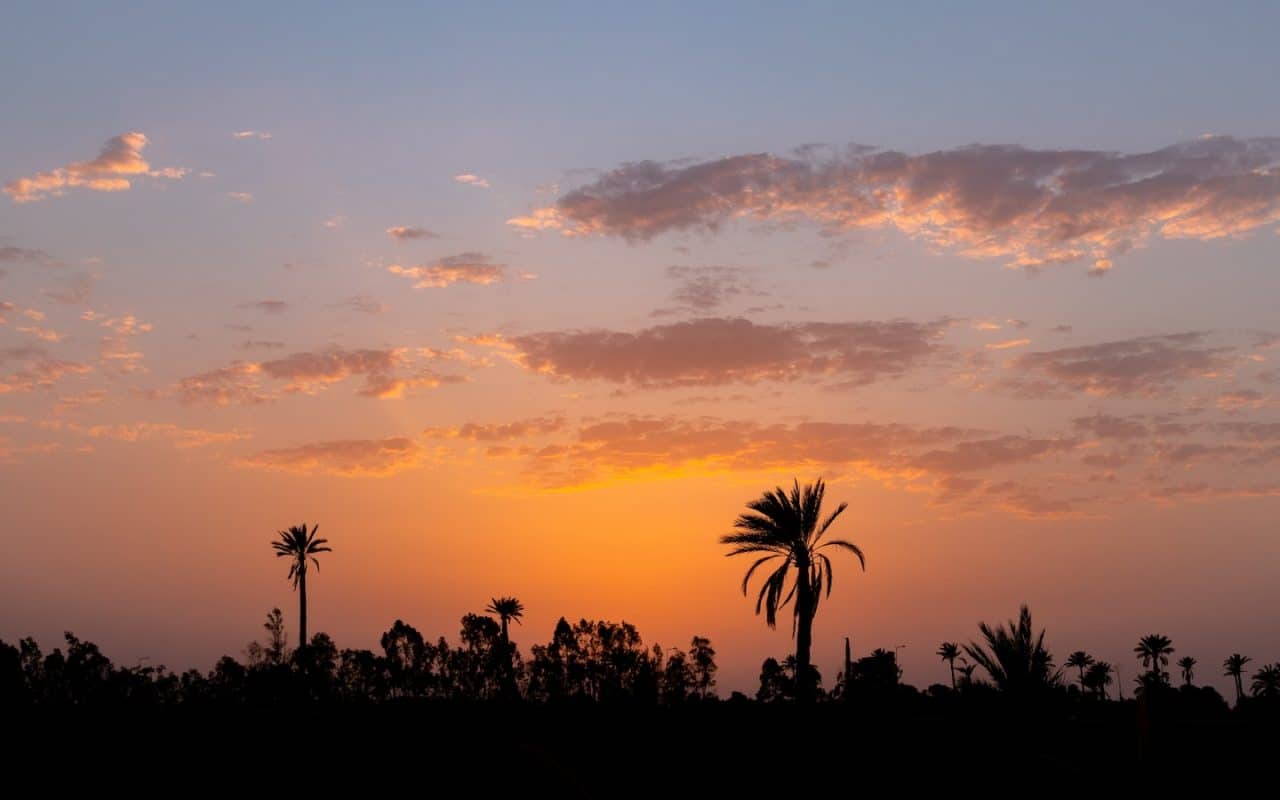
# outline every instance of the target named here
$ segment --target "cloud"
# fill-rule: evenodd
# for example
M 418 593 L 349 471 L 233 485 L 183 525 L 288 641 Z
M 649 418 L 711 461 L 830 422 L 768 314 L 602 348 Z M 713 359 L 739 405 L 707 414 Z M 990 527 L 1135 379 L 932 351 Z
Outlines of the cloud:
M 1118 417 L 1104 414 L 1098 414 L 1091 416 L 1072 419 L 1072 426 L 1078 431 L 1098 439 L 1110 439 L 1126 440 L 1146 438 L 1150 432 L 1146 424 L 1135 419 Z
M 1027 267 L 1089 259 L 1097 272 L 1109 268 L 1113 258 L 1154 238 L 1207 240 L 1240 234 L 1280 221 L 1280 138 L 1243 139 L 1207 137 L 1136 155 L 1086 150 L 1040 150 L 1010 145 L 975 145 L 917 155 L 859 147 L 832 157 L 747 154 L 703 162 L 666 164 L 650 161 L 628 163 L 560 197 L 556 204 L 508 221 L 522 230 L 558 230 L 570 236 L 608 235 L 639 242 L 669 231 L 713 230 L 738 217 L 771 222 L 810 221 L 829 231 L 892 227 L 938 248 L 975 258 L 1002 258 L 1012 265 Z
M 347 218 L 343 215 L 335 215 L 330 217 L 323 222 L 323 227 L 329 230 L 335 230 L 340 228 L 344 223 Z
M 62 279 L 60 288 L 43 290 L 43 295 L 60 303 L 72 305 L 86 303 L 91 297 L 97 280 L 92 274 L 82 273 Z
M 141 422 L 132 424 L 94 425 L 84 430 L 89 436 L 127 442 L 133 442 L 153 438 L 161 438 L 171 440 L 176 447 L 184 449 L 203 447 L 208 445 L 232 442 L 249 438 L 250 434 L 242 430 L 224 431 L 212 431 L 201 429 L 184 428 L 171 423 L 155 423 Z
M 271 132 L 248 130 L 244 130 L 231 133 L 232 138 L 239 139 L 246 139 L 269 140 L 273 138 Z
M 4 185 L 3 190 L 15 203 L 26 203 L 64 194 L 70 187 L 82 187 L 97 191 L 115 192 L 129 190 L 134 179 L 144 176 L 168 179 L 180 179 L 186 175 L 187 169 L 170 167 L 153 170 L 141 153 L 149 141 L 143 133 L 134 131 L 112 138 L 105 144 L 96 158 L 86 161 L 76 162 L 28 177 L 19 178 Z
M 342 309 L 373 315 L 385 313 L 389 307 L 368 295 L 356 295 L 333 304 L 329 308 Z
M 462 173 L 454 176 L 455 182 L 479 188 L 490 188 L 490 183 L 485 179 L 472 173 Z
M 994 343 L 989 343 L 985 345 L 986 349 L 1000 350 L 1024 347 L 1031 344 L 1031 340 L 1026 338 L 1017 338 Z
M 694 267 L 676 265 L 666 268 L 666 277 L 678 283 L 671 296 L 673 301 L 690 310 L 701 313 L 713 311 L 737 298 L 745 296 L 759 296 L 763 293 L 755 289 L 750 280 L 748 271 L 742 268 L 721 266 Z
M 400 398 L 410 388 L 430 388 L 465 382 L 466 376 L 441 374 L 427 368 L 414 367 L 413 358 L 406 349 L 347 349 L 332 347 L 324 350 L 297 352 L 275 359 L 259 362 L 237 361 L 226 367 L 184 378 L 177 384 L 177 392 L 182 402 L 219 405 L 242 404 L 260 404 L 278 399 L 278 393 L 263 386 L 265 379 L 283 383 L 280 391 L 288 394 L 314 394 L 333 384 L 355 377 L 364 377 L 364 385 L 357 393 L 363 396 L 384 399 Z
M 248 204 L 254 202 L 254 195 L 248 192 L 226 192 L 226 196 L 241 203 Z
M 1204 334 L 1195 332 L 1177 334 L 1149 336 L 1090 345 L 1022 354 L 1011 363 L 1014 368 L 1038 379 L 1029 382 L 1012 379 L 1006 386 L 1024 395 L 1049 394 L 1066 390 L 1100 396 L 1152 397 L 1166 392 L 1172 383 L 1195 378 L 1212 377 L 1230 367 L 1229 347 L 1203 347 Z
M 991 469 L 1000 466 L 1034 461 L 1042 456 L 1070 451 L 1079 445 L 1078 439 L 1039 439 L 1013 435 L 974 441 L 961 442 L 949 449 L 932 450 L 911 461 L 911 466 L 928 472 L 949 474 Z
M 247 340 L 237 345 L 238 349 L 245 350 L 271 350 L 282 349 L 286 346 L 284 342 L 280 341 L 266 340 Z
M 600 380 L 639 387 L 672 387 L 832 378 L 846 385 L 861 385 L 901 375 L 935 354 L 945 323 L 919 323 L 901 320 L 884 322 L 806 323 L 765 325 L 738 318 L 705 318 L 647 328 L 633 333 L 604 330 L 557 331 L 528 334 L 499 340 L 500 345 L 523 368 L 559 379 Z
M 221 406 L 236 404 L 241 405 L 254 405 L 270 402 L 275 398 L 260 388 L 260 369 L 256 363 L 237 361 L 226 367 L 182 378 L 176 386 L 179 399 L 185 404 L 207 404 Z
M 26 345 L 0 349 L 0 394 L 31 391 L 35 389 L 49 389 L 56 385 L 64 376 L 92 372 L 92 367 L 85 364 L 57 359 L 50 356 L 42 347 Z M 11 365 L 17 368 L 9 371 Z
M 387 268 L 388 272 L 414 280 L 413 288 L 443 288 L 460 283 L 478 285 L 491 285 L 506 279 L 506 265 L 492 263 L 485 254 L 471 251 L 449 256 L 427 265 L 409 267 L 393 264 Z
M 153 326 L 130 314 L 119 317 L 112 317 L 100 322 L 99 326 L 110 331 L 101 337 L 99 345 L 99 355 L 104 363 L 119 373 L 129 373 L 146 371 L 142 364 L 143 354 L 134 348 L 133 339 L 152 330 Z
M 408 438 L 394 437 L 374 440 L 343 440 L 322 442 L 287 448 L 265 450 L 242 459 L 237 463 L 247 467 L 307 474 L 327 474 L 348 477 L 376 477 L 387 476 L 416 466 L 423 458 L 424 452 L 420 445 Z
M 261 300 L 261 301 L 241 303 L 237 308 L 259 310 L 271 314 L 277 314 L 285 312 L 289 308 L 289 304 L 285 301 L 274 299 Z
M 565 428 L 567 422 L 562 416 L 548 417 L 544 416 L 498 424 L 469 422 L 457 427 L 435 427 L 425 429 L 423 433 L 430 438 L 460 439 L 478 442 L 493 442 L 506 441 L 559 432 Z
M 2 245 L 0 249 L 0 262 L 22 264 L 31 264 L 48 267 L 57 267 L 64 265 L 44 251 L 39 249 L 25 248 L 12 245 Z
M 395 226 L 386 229 L 386 233 L 391 240 L 399 241 L 422 240 L 440 238 L 437 234 L 423 227 L 413 226 Z

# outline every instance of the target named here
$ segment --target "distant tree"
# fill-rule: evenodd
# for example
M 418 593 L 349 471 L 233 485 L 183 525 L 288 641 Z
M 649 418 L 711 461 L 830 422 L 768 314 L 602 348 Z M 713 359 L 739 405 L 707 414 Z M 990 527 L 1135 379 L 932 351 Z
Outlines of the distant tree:
M 288 638 L 281 610 L 274 607 L 267 615 L 263 627 L 267 634 L 267 642 L 265 646 L 256 641 L 250 642 L 245 651 L 250 667 L 282 666 L 289 657 Z
M 277 556 L 290 559 L 290 569 L 287 577 L 292 580 L 294 588 L 299 591 L 299 646 L 304 648 L 307 643 L 307 610 L 306 579 L 309 563 L 313 563 L 318 571 L 319 567 L 317 555 L 322 552 L 331 552 L 331 548 L 326 546 L 327 540 L 322 538 L 316 539 L 317 524 L 309 532 L 305 523 L 278 532 L 279 539 L 271 544 Z
M 1168 665 L 1170 655 L 1175 651 L 1171 644 L 1171 640 L 1166 636 L 1158 634 L 1151 634 L 1141 638 L 1134 651 L 1139 656 L 1144 668 L 1148 669 L 1148 674 L 1151 680 L 1156 683 L 1168 683 L 1168 676 L 1163 667 Z
M 1113 682 L 1113 667 L 1106 661 L 1097 661 L 1090 665 L 1082 680 L 1082 686 L 1091 690 L 1104 699 L 1108 698 L 1106 688 Z
M 970 662 L 962 657 L 960 659 L 961 665 L 958 669 L 961 675 L 960 682 L 960 686 L 971 686 L 973 682 L 973 674 L 978 665 Z
M 1063 665 L 1068 668 L 1077 668 L 1079 671 L 1079 680 L 1082 690 L 1084 689 L 1085 670 L 1093 665 L 1095 659 L 1086 652 L 1081 650 L 1072 652 Z
M 678 705 L 686 702 L 695 690 L 694 671 L 685 652 L 673 647 L 665 659 L 665 665 L 661 667 L 661 701 L 668 705 Z M 655 666 L 662 664 L 662 652 L 660 647 L 654 655 Z
M 790 678 L 780 663 L 774 658 L 770 657 L 763 662 L 759 679 L 760 685 L 755 696 L 758 702 L 773 702 L 790 698 L 793 693 L 793 689 Z
M 1269 698 L 1280 697 L 1280 662 L 1265 665 L 1256 671 L 1252 677 L 1251 692 L 1254 697 L 1264 697 Z
M 936 653 L 942 661 L 949 663 L 952 690 L 956 688 L 956 673 L 955 662 L 960 656 L 960 647 L 957 643 L 951 642 L 943 642 Z
M 1244 695 L 1242 683 L 1242 676 L 1246 665 L 1251 661 L 1250 657 L 1242 655 L 1238 653 L 1235 653 L 1224 660 L 1224 675 L 1233 677 L 1236 690 L 1236 699 L 1238 704 L 1243 699 Z
M 978 625 L 986 646 L 973 642 L 965 646 L 966 653 L 987 671 L 995 685 L 1003 691 L 1020 694 L 1053 687 L 1060 683 L 1060 676 L 1053 668 L 1053 657 L 1044 646 L 1044 630 L 1034 634 L 1029 608 L 1023 604 L 1018 620 L 993 628 L 984 622 Z
M 1178 660 L 1177 664 L 1180 669 L 1184 681 L 1184 685 L 1188 687 L 1192 686 L 1194 675 L 1194 670 L 1197 660 L 1190 656 L 1185 656 Z
M 774 560 L 782 560 L 764 582 L 757 598 L 756 614 L 764 610 L 767 624 L 775 628 L 777 612 L 793 599 L 793 635 L 796 640 L 795 658 L 800 682 L 797 688 L 797 698 L 804 702 L 815 700 L 816 686 L 810 684 L 812 626 L 822 594 L 830 595 L 833 577 L 831 561 L 822 550 L 832 547 L 846 550 L 856 556 L 865 571 L 865 557 L 854 543 L 839 539 L 822 542 L 822 538 L 835 519 L 848 507 L 842 502 L 825 520 L 821 515 L 826 484 L 820 479 L 802 489 L 796 480 L 789 495 L 781 486 L 748 503 L 749 513 L 740 514 L 734 525 L 738 532 L 722 536 L 721 543 L 734 547 L 728 556 L 764 553 L 749 568 L 742 582 L 742 592 L 746 594 L 751 577 L 758 568 Z M 792 567 L 796 573 L 788 590 L 788 577 Z
M 486 609 L 486 613 L 498 616 L 501 624 L 501 641 L 505 647 L 510 644 L 508 626 L 509 621 L 514 621 L 519 625 L 523 616 L 524 607 L 520 601 L 513 597 L 494 598 Z
M 708 638 L 694 636 L 691 641 L 689 656 L 693 673 L 694 687 L 699 697 L 704 700 L 709 697 L 716 681 L 715 676 L 718 668 L 715 662 L 715 652 Z

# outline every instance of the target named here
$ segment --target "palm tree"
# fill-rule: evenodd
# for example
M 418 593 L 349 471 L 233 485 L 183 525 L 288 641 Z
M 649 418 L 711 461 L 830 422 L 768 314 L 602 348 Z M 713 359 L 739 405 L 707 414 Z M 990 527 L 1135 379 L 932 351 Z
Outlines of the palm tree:
M 1183 679 L 1186 686 L 1190 687 L 1194 678 L 1194 670 L 1197 660 L 1190 656 L 1185 656 L 1177 661 L 1177 666 L 1180 667 Z
M 1101 661 L 1090 664 L 1087 672 L 1082 679 L 1082 684 L 1093 690 L 1103 698 L 1107 699 L 1106 687 L 1113 682 L 1112 674 L 1114 669 L 1108 662 Z
M 763 553 L 748 569 L 742 583 L 744 596 L 753 573 L 767 562 L 782 559 L 774 572 L 765 580 L 757 598 L 756 613 L 764 609 L 767 625 L 775 628 L 778 609 L 786 606 L 793 599 L 793 635 L 796 640 L 797 697 L 802 701 L 812 701 L 814 694 L 810 655 L 813 622 L 824 588 L 828 597 L 832 587 L 833 573 L 830 559 L 822 550 L 833 547 L 851 551 L 865 571 L 865 558 L 859 547 L 843 539 L 820 541 L 834 521 L 848 506 L 843 502 L 823 520 L 821 513 L 826 484 L 819 478 L 802 489 L 796 480 L 789 495 L 781 486 L 746 505 L 751 512 L 741 514 L 733 525 L 737 532 L 721 536 L 721 543 L 734 546 L 728 556 Z M 787 589 L 788 573 L 794 567 L 796 573 L 791 588 Z
M 1095 663 L 1093 657 L 1081 650 L 1071 653 L 1064 665 L 1066 668 L 1077 668 L 1079 671 L 1079 678 L 1082 690 L 1086 687 L 1084 686 L 1085 678 L 1085 669 L 1089 668 Z
M 972 685 L 973 679 L 973 673 L 978 665 L 970 663 L 962 657 L 959 659 L 962 665 L 958 668 L 961 675 L 961 684 L 967 686 Z
M 286 530 L 278 532 L 279 540 L 271 542 L 277 556 L 292 559 L 288 577 L 292 580 L 294 588 L 299 591 L 300 603 L 299 639 L 298 650 L 303 649 L 307 644 L 307 617 L 306 576 L 308 568 L 308 561 L 312 562 L 318 571 L 319 565 L 316 555 L 322 552 L 331 552 L 331 548 L 326 546 L 327 540 L 322 538 L 316 539 L 317 524 L 308 532 L 306 524 L 299 526 L 292 526 Z
M 949 663 L 952 688 L 956 689 L 955 660 L 960 657 L 960 650 L 959 645 L 953 642 L 943 642 L 936 653 L 940 659 Z
M 486 613 L 499 616 L 501 624 L 501 639 L 504 649 L 509 648 L 508 622 L 513 621 L 520 625 L 523 614 L 524 608 L 521 602 L 513 597 L 493 598 L 490 604 L 485 610 Z
M 1237 693 L 1237 704 L 1243 699 L 1244 695 L 1242 685 L 1242 675 L 1246 664 L 1250 662 L 1252 658 L 1235 653 L 1224 660 L 1224 675 L 1233 677 Z
M 1251 692 L 1254 697 L 1275 697 L 1280 696 L 1280 663 L 1266 664 L 1254 673 L 1252 679 Z
M 1022 605 L 1017 623 L 1010 619 L 1007 625 L 993 628 L 984 622 L 978 625 L 986 644 L 986 648 L 975 642 L 963 647 L 969 656 L 987 671 L 998 688 L 1011 693 L 1021 693 L 1056 686 L 1060 680 L 1060 674 L 1053 670 L 1053 657 L 1043 645 L 1045 633 L 1043 629 L 1036 636 L 1033 632 L 1029 607 Z
M 1169 655 L 1174 652 L 1171 641 L 1166 635 L 1152 634 L 1141 638 L 1138 645 L 1134 648 L 1134 652 L 1140 656 L 1143 667 L 1149 669 L 1150 676 L 1158 683 L 1165 681 L 1167 676 L 1162 669 L 1169 663 Z

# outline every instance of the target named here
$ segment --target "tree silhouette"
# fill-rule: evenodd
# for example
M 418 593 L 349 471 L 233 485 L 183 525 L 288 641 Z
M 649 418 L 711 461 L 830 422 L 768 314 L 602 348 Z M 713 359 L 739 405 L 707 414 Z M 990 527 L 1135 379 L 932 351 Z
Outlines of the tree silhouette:
M 960 648 L 958 644 L 953 642 L 943 642 L 936 653 L 941 659 L 949 664 L 952 689 L 956 689 L 955 662 L 960 655 Z
M 317 524 L 308 532 L 305 522 L 300 526 L 292 526 L 286 530 L 278 532 L 279 539 L 273 542 L 272 546 L 278 557 L 285 557 L 291 560 L 288 577 L 292 580 L 294 588 L 299 591 L 300 606 L 299 621 L 299 649 L 304 648 L 307 643 L 307 616 L 306 575 L 310 561 L 319 570 L 319 563 L 316 555 L 322 552 L 331 552 L 331 548 L 326 546 L 327 539 L 316 539 Z
M 1080 650 L 1070 654 L 1064 665 L 1066 668 L 1077 668 L 1079 671 L 1079 678 L 1082 690 L 1085 688 L 1085 670 L 1094 664 L 1094 658 L 1084 651 Z
M 1245 665 L 1253 659 L 1242 655 L 1236 652 L 1224 660 L 1224 675 L 1233 677 L 1236 690 L 1236 698 L 1238 703 L 1243 699 L 1244 695 L 1242 683 L 1242 677 Z
M 1082 680 L 1082 685 L 1092 690 L 1103 698 L 1107 698 L 1106 687 L 1112 683 L 1113 668 L 1108 662 L 1098 661 L 1090 665 Z
M 1171 644 L 1171 640 L 1166 636 L 1158 634 L 1151 634 L 1141 638 L 1134 651 L 1140 658 L 1144 668 L 1148 668 L 1150 678 L 1158 683 L 1167 682 L 1168 675 L 1164 672 L 1163 667 L 1169 664 L 1169 655 L 1175 651 Z
M 1265 697 L 1269 698 L 1280 697 L 1280 662 L 1265 665 L 1256 671 L 1252 677 L 1251 692 L 1254 697 Z
M 796 480 L 789 495 L 781 486 L 746 505 L 751 511 L 739 516 L 734 525 L 738 532 L 721 537 L 721 543 L 735 547 L 728 556 L 766 553 L 752 564 L 743 579 L 742 590 L 745 596 L 753 572 L 768 562 L 781 558 L 781 563 L 762 585 L 756 602 L 756 614 L 764 608 L 767 625 L 776 627 L 777 611 L 793 599 L 793 635 L 796 640 L 795 667 L 797 700 L 808 702 L 814 699 L 816 687 L 811 666 L 812 625 L 824 587 L 828 597 L 832 587 L 833 573 L 830 559 L 822 550 L 833 547 L 853 552 L 865 571 L 865 558 L 859 547 L 843 539 L 821 541 L 828 528 L 848 506 L 843 502 L 826 519 L 821 518 L 826 483 L 820 478 L 802 489 Z M 794 567 L 796 573 L 789 591 L 787 587 L 789 571 Z
M 494 598 L 486 609 L 486 613 L 499 616 L 501 626 L 501 640 L 504 647 L 510 647 L 508 621 L 514 621 L 519 625 L 523 616 L 524 607 L 520 601 L 513 597 Z
M 1020 609 L 1019 619 L 993 629 L 985 622 L 978 625 L 987 647 L 974 642 L 964 647 L 969 656 L 988 672 L 996 686 L 1006 692 L 1020 694 L 1056 686 L 1060 681 L 1060 675 L 1053 669 L 1053 657 L 1043 645 L 1045 633 L 1043 629 L 1036 635 L 1033 631 L 1030 612 L 1024 604 Z
M 1190 656 L 1184 656 L 1176 662 L 1179 667 L 1186 686 L 1191 687 L 1194 677 L 1194 670 L 1197 660 Z

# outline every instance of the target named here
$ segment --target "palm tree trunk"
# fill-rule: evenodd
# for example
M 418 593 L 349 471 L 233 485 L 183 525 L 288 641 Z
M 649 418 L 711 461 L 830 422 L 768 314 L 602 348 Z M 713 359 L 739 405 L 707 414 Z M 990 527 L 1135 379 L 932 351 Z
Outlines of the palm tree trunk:
M 1241 674 L 1237 671 L 1234 675 L 1235 682 L 1235 686 L 1237 690 L 1237 706 L 1243 698 L 1242 681 Z
M 299 625 L 300 637 L 298 648 L 301 649 L 305 648 L 307 644 L 307 609 L 306 586 L 306 572 L 302 571 L 299 575 L 300 619 Z
M 1079 680 L 1082 690 L 1085 688 L 1084 683 L 1084 669 L 1083 664 L 1079 666 Z
M 797 610 L 798 614 L 796 644 L 796 679 L 797 700 L 805 704 L 814 700 L 814 688 L 811 684 L 810 665 L 813 615 L 811 596 L 810 569 L 809 561 L 805 560 L 797 560 Z
M 954 663 L 954 658 L 949 660 L 951 683 L 953 691 L 956 689 L 956 683 Z

